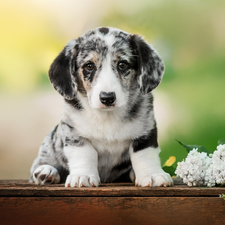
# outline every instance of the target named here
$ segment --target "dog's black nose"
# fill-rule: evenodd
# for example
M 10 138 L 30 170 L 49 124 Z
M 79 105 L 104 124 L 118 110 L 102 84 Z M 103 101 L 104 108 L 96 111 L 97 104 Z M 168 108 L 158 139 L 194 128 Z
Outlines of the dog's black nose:
M 102 104 L 107 105 L 105 106 L 110 106 L 115 102 L 116 98 L 115 92 L 101 92 L 99 97 Z

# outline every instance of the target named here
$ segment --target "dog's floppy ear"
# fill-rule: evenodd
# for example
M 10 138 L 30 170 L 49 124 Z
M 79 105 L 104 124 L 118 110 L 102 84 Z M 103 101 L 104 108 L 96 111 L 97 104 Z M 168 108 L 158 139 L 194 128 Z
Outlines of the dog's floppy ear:
M 74 39 L 69 42 L 55 59 L 51 65 L 49 71 L 49 77 L 52 84 L 55 89 L 65 98 L 69 100 L 75 98 L 76 93 L 76 89 L 75 78 L 73 75 L 71 70 L 73 69 L 73 74 L 74 72 L 74 68 L 71 68 L 71 66 L 75 67 L 75 61 L 74 63 L 77 54 L 78 44 L 77 45 L 77 40 Z
M 141 38 L 140 36 L 136 35 L 132 35 L 131 38 L 131 45 L 137 55 L 138 59 L 138 83 L 140 90 L 142 94 L 146 94 L 150 92 L 158 86 L 162 79 L 164 72 L 164 66 L 163 62 L 154 49 Z

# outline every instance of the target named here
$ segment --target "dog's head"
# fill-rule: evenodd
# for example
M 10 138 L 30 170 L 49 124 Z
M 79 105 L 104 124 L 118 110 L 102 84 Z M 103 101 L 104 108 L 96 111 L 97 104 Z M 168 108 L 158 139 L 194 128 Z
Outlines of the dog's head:
M 131 90 L 139 91 L 143 95 L 148 93 L 158 86 L 162 78 L 164 71 L 164 64 L 153 48 L 144 41 L 140 36 L 127 33 L 118 29 L 102 27 L 89 32 L 77 39 L 71 40 L 65 47 L 51 65 L 49 72 L 50 80 L 56 90 L 65 98 L 69 100 L 76 98 L 77 92 L 87 97 L 91 107 L 99 109 L 113 109 L 126 104 Z

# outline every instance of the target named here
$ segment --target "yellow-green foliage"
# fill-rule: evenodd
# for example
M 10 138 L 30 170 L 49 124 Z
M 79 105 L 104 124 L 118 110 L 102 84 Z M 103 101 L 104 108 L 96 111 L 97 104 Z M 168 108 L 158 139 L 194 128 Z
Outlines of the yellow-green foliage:
M 0 58 L 0 89 L 14 92 L 23 91 L 29 91 L 34 89 L 39 82 L 41 74 L 45 73 L 47 79 L 47 73 L 49 65 L 58 52 L 59 46 L 63 46 L 62 41 L 57 36 L 54 27 L 50 29 L 48 18 L 44 17 L 43 13 L 27 2 L 19 0 L 15 1 L 0 1 L 0 47 L 1 51 Z

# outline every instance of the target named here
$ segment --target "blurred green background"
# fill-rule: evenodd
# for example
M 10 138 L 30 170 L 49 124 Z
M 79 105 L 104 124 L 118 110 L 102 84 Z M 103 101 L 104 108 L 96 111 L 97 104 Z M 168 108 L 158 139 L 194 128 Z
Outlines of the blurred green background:
M 0 158 L 0 179 L 23 178 L 28 178 L 30 167 L 46 134 L 59 122 L 63 103 L 62 98 L 53 89 L 48 80 L 47 72 L 52 61 L 70 39 L 78 37 L 89 30 L 99 26 L 113 26 L 131 33 L 137 33 L 143 36 L 159 53 L 165 62 L 166 70 L 163 81 L 154 93 L 155 97 L 155 112 L 158 125 L 162 164 L 171 156 L 175 156 L 177 161 L 181 161 L 188 153 L 174 139 L 178 139 L 185 143 L 202 145 L 212 151 L 216 148 L 218 139 L 225 137 L 225 110 L 224 101 L 225 93 L 225 1 L 219 0 L 210 1 L 192 0 L 187 1 L 173 0 L 136 0 L 111 0 L 107 1 L 99 0 L 48 0 L 1 0 L 0 5 Z

